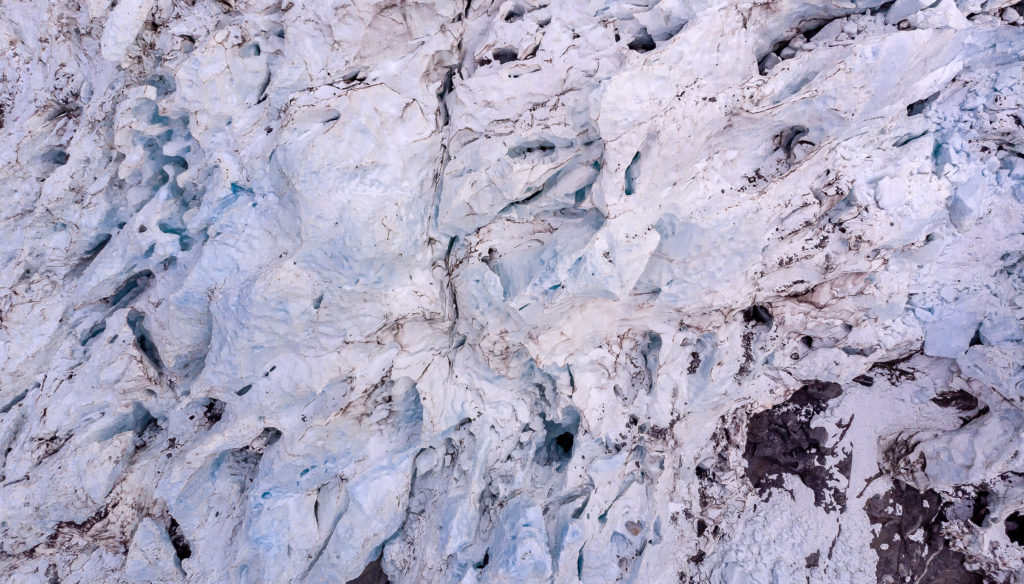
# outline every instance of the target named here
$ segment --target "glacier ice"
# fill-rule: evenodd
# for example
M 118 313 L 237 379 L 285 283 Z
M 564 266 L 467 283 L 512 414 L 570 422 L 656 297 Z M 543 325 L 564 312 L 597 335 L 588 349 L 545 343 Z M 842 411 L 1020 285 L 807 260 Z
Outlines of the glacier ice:
M 407 0 L 92 0 L 54 3 L 6 0 L 0 8 L 0 224 L 0 575 L 11 583 L 321 583 L 544 583 L 1024 582 L 1024 229 L 1024 4 L 1011 0 Z

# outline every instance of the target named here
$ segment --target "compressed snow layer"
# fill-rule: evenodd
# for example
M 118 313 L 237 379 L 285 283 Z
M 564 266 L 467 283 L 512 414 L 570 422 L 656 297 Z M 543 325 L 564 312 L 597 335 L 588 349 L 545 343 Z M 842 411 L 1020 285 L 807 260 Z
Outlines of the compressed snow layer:
M 1024 280 L 1024 6 L 1011 0 L 543 1 L 127 0 L 66 3 L 8 0 L 0 11 L 0 223 L 0 574 L 9 582 L 88 582 L 701 583 L 1024 581 Z
M 124 57 L 129 46 L 133 44 L 139 32 L 153 7 L 155 0 L 120 0 L 111 11 L 103 30 L 103 35 L 101 39 L 101 52 L 103 57 L 109 61 L 118 61 Z

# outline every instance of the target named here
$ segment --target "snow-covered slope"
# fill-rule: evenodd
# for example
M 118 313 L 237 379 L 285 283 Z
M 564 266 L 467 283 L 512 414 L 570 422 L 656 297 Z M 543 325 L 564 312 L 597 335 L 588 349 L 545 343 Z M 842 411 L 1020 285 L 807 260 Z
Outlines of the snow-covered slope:
M 1024 4 L 1008 0 L 504 0 L 279 0 L 4 0 L 0 8 L 0 505 L 0 574 L 6 582 L 327 583 L 583 583 L 1024 582 Z

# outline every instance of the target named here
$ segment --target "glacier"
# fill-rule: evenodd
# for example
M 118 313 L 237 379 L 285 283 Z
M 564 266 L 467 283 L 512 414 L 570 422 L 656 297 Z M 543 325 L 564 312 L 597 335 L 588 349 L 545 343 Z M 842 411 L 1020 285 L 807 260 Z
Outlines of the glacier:
M 0 578 L 11 583 L 715 583 L 1024 583 L 1024 1 L 986 0 L 3 0 L 0 11 L 0 432 Z

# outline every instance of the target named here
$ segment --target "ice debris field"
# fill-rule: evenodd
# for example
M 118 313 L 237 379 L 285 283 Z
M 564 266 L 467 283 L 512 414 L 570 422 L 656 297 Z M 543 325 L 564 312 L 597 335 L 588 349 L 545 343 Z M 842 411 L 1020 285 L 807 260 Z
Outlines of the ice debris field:
M 0 22 L 0 580 L 16 584 L 128 583 L 589 584 L 1024 583 L 1024 1 L 996 0 L 1 0 Z

